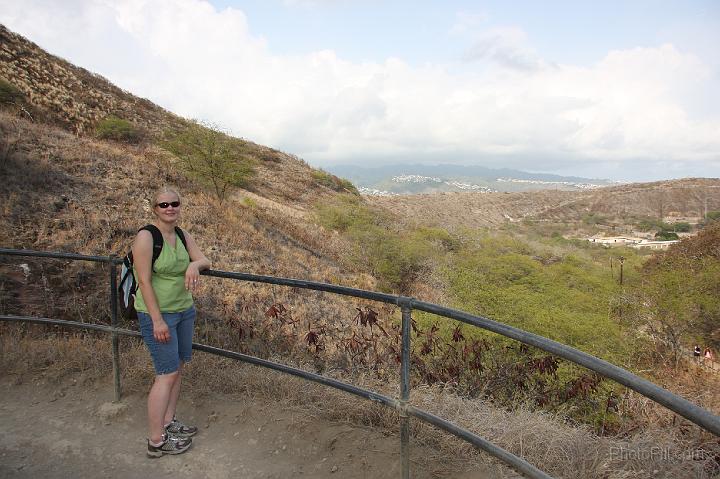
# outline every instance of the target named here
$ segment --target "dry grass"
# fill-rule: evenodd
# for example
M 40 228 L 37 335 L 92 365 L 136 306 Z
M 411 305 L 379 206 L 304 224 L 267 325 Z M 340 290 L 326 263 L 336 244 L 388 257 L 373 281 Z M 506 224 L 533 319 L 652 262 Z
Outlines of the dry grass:
M 439 388 L 417 388 L 410 393 L 413 404 L 454 422 L 537 465 L 554 477 L 603 478 L 710 478 L 720 476 L 717 460 L 720 448 L 716 438 L 688 425 L 681 428 L 647 428 L 633 435 L 622 437 L 598 437 L 587 428 L 568 425 L 560 418 L 520 408 L 510 411 L 503 410 L 481 401 L 464 399 Z M 394 435 L 398 429 L 398 417 L 395 411 L 376 405 L 372 405 L 346 394 L 260 368 L 198 352 L 185 371 L 186 395 L 220 401 L 225 395 L 277 400 L 304 414 L 357 425 L 379 427 Z M 30 331 L 20 326 L 3 324 L 0 337 L 0 370 L 22 382 L 40 376 L 58 384 L 71 378 L 87 383 L 110 379 L 111 357 L 108 337 L 66 333 L 56 337 L 45 337 L 37 327 Z M 427 457 L 428 465 L 444 456 L 454 461 L 494 467 L 499 477 L 507 477 L 501 466 L 469 445 L 430 426 L 413 420 L 412 433 L 413 441 L 437 449 L 437 457 Z M 125 338 L 120 341 L 123 393 L 144 393 L 153 379 L 153 372 L 144 347 L 137 339 Z M 396 385 L 374 379 L 372 374 L 358 375 L 351 379 L 341 374 L 337 378 L 392 396 L 398 395 Z

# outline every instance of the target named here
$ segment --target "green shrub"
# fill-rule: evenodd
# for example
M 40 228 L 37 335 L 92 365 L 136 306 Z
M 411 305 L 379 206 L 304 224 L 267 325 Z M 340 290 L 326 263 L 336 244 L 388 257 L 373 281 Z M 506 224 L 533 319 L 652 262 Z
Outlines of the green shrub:
M 582 221 L 588 225 L 607 224 L 608 221 L 606 217 L 594 213 L 590 213 L 583 216 Z
M 636 224 L 636 228 L 640 231 L 646 232 L 655 229 L 662 229 L 663 223 L 662 221 L 652 218 L 643 218 Z
M 445 251 L 457 251 L 461 246 L 461 242 L 459 238 L 450 234 L 448 231 L 441 228 L 431 227 L 420 227 L 410 235 L 418 241 L 426 242 L 430 245 Z
M 373 224 L 378 220 L 378 216 L 363 203 L 360 197 L 348 195 L 341 195 L 336 198 L 323 204 L 317 205 L 316 211 L 318 222 L 323 226 L 329 229 L 345 232 L 352 227 L 357 228 L 368 227 Z
M 452 234 L 440 228 L 425 227 L 397 229 L 389 214 L 372 209 L 361 198 L 345 195 L 317 206 L 317 220 L 326 227 L 340 231 L 353 244 L 349 257 L 376 277 L 381 290 L 402 294 L 412 294 L 413 281 L 426 274 L 433 274 L 423 284 L 440 288 L 448 306 L 482 316 L 568 344 L 627 368 L 633 368 L 637 359 L 635 352 L 645 350 L 643 340 L 630 332 L 614 313 L 627 285 L 638 283 L 640 265 L 644 259 L 640 252 L 627 248 L 591 248 L 586 241 L 571 241 L 561 237 L 526 240 L 521 235 L 468 229 Z M 548 410 L 561 410 L 574 418 L 592 423 L 598 416 L 603 426 L 603 401 L 611 386 L 569 363 L 558 362 L 556 368 L 544 369 L 553 359 L 543 353 L 477 328 L 457 327 L 433 315 L 417 311 L 412 314 L 417 327 L 412 351 L 422 383 L 452 383 L 457 390 L 470 395 L 483 394 L 500 404 L 534 403 Z M 580 380 L 592 386 L 576 397 L 568 394 Z M 621 254 L 624 258 L 624 287 L 618 283 L 619 267 L 617 260 Z
M 248 197 L 244 197 L 241 204 L 248 208 L 252 209 L 257 208 L 258 204 L 257 203 L 254 199 Z
M 115 116 L 109 116 L 98 123 L 95 130 L 97 138 L 136 144 L 140 142 L 144 136 L 141 130 L 130 122 Z
M 638 230 L 646 232 L 655 229 L 661 232 L 665 231 L 668 232 L 688 232 L 691 230 L 691 226 L 688 222 L 666 223 L 658 219 L 650 218 L 646 218 L 639 221 L 636 225 Z
M 655 239 L 661 241 L 679 240 L 677 233 L 670 231 L 663 230 L 655 234 Z
M 672 230 L 676 232 L 688 232 L 692 229 L 690 223 L 684 222 L 678 222 L 673 224 L 672 225 Z
M 183 131 L 167 133 L 170 139 L 164 143 L 165 148 L 179 158 L 187 172 L 201 182 L 211 187 L 218 200 L 222 203 L 231 187 L 246 187 L 249 183 L 250 179 L 255 173 L 255 161 L 249 152 L 247 142 L 230 136 L 212 124 L 193 121 Z
M 263 148 L 254 152 L 254 156 L 263 162 L 274 163 L 280 163 L 282 154 L 277 150 L 270 148 Z
M 353 261 L 368 268 L 377 279 L 381 290 L 403 293 L 412 282 L 424 269 L 435 249 L 434 242 L 451 242 L 451 236 L 439 229 L 425 229 L 402 234 L 389 228 L 394 223 L 391 219 L 367 206 L 359 196 L 346 194 L 317 206 L 316 212 L 318 222 L 325 227 L 344 233 L 354 243 L 354 251 L 348 253 Z
M 25 96 L 16 86 L 2 78 L 0 78 L 0 104 L 15 104 L 24 100 Z
M 335 191 L 351 193 L 355 195 L 359 195 L 359 193 L 355 186 L 348 180 L 341 178 L 321 170 L 314 170 L 312 174 L 315 181 L 319 184 Z

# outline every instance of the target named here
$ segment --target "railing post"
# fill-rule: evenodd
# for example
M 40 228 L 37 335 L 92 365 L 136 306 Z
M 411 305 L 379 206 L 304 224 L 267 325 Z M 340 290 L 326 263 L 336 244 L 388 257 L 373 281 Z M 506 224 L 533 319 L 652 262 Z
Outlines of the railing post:
M 411 310 L 409 302 L 402 304 L 402 334 L 401 357 L 401 370 L 400 421 L 401 429 L 400 433 L 401 439 L 402 479 L 410 479 L 410 421 L 407 411 L 407 407 L 409 399 L 410 383 L 410 348 Z
M 115 260 L 117 256 L 115 254 L 111 254 L 109 259 L 110 265 L 110 302 L 111 324 L 113 331 L 111 334 L 113 362 L 114 386 L 115 394 L 115 402 L 119 402 L 121 398 L 120 369 L 119 352 L 119 337 L 115 330 L 118 326 L 118 302 L 117 279 L 117 269 Z

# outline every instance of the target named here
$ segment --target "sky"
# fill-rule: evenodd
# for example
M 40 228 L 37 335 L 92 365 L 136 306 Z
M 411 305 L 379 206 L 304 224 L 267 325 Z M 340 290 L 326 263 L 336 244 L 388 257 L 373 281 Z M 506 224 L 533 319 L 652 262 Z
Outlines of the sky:
M 336 164 L 447 163 L 516 168 L 527 171 L 631 181 L 699 176 L 720 178 L 720 4 L 717 0 L 493 1 L 445 0 L 213 0 L 0 0 L 0 23 L 56 55 L 103 76 L 119 86 L 182 116 L 212 122 L 233 134 L 298 156 L 314 166 L 328 168 Z

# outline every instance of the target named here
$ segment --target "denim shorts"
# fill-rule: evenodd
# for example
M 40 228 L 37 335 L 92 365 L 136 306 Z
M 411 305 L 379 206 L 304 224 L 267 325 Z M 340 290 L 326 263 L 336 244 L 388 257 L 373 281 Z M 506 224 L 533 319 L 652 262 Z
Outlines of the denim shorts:
M 189 309 L 179 312 L 163 312 L 162 315 L 169 329 L 171 339 L 166 343 L 161 343 L 156 340 L 153 334 L 153 323 L 148 313 L 138 311 L 139 324 L 143 339 L 151 355 L 156 373 L 159 375 L 173 373 L 179 369 L 180 361 L 187 362 L 191 361 L 193 332 L 196 313 L 193 305 Z

